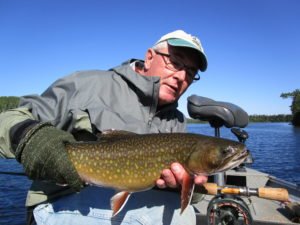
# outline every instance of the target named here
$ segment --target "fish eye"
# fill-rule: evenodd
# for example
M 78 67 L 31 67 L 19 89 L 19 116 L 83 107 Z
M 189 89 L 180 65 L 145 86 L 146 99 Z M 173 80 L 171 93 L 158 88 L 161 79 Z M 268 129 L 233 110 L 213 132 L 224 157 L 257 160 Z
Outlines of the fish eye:
M 228 153 L 227 149 L 222 149 L 222 154 L 225 155 Z
M 233 148 L 229 146 L 229 147 L 222 149 L 222 154 L 224 155 L 233 154 L 234 153 L 234 149 Z

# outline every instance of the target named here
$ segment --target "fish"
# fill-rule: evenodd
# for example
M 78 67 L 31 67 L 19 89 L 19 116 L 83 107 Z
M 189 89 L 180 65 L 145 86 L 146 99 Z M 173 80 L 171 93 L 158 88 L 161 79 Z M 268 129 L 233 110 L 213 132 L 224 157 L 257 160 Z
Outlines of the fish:
M 156 180 L 160 178 L 162 170 L 170 167 L 171 164 L 175 162 L 181 163 L 187 172 L 184 177 L 181 189 L 181 214 L 190 203 L 194 187 L 193 178 L 197 175 L 210 175 L 228 170 L 241 164 L 249 154 L 247 149 L 244 144 L 231 140 L 191 133 L 167 133 L 145 134 L 136 134 L 128 131 L 107 131 L 100 135 L 97 141 L 78 142 L 66 143 L 65 148 L 70 160 L 73 164 L 83 182 L 89 184 L 116 189 L 117 193 L 111 198 L 111 206 L 114 217 L 121 211 L 128 200 L 131 193 L 149 190 L 155 186 Z

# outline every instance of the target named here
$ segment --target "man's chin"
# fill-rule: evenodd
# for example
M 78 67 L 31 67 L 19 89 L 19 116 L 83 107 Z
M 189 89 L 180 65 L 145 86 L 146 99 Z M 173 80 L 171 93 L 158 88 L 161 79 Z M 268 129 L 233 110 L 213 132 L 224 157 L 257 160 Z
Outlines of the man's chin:
M 177 101 L 177 98 L 173 96 L 168 95 L 168 96 L 165 95 L 159 98 L 159 105 L 165 105 L 173 103 Z

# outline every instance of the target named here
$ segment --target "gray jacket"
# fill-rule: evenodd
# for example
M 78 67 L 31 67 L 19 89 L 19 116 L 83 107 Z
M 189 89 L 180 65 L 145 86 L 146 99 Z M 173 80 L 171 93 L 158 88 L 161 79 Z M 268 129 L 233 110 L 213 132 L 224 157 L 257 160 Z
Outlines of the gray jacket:
M 10 149 L 9 131 L 11 127 L 17 123 L 29 118 L 41 121 L 49 121 L 58 128 L 71 132 L 84 129 L 92 132 L 110 129 L 125 130 L 138 133 L 181 132 L 185 132 L 186 127 L 184 115 L 177 108 L 177 103 L 165 106 L 157 111 L 158 96 L 159 88 L 159 77 L 153 76 L 143 76 L 135 72 L 130 64 L 135 60 L 131 60 L 119 66 L 108 71 L 93 70 L 76 72 L 55 82 L 41 95 L 31 95 L 22 97 L 18 108 L 0 114 L 0 155 L 7 157 L 14 157 Z M 39 190 L 39 198 L 29 198 L 26 205 L 33 205 L 43 201 L 47 200 L 52 191 Z M 38 190 L 36 186 L 43 187 L 42 189 L 49 188 L 49 184 L 35 185 L 34 189 Z M 49 196 L 40 197 L 45 194 Z

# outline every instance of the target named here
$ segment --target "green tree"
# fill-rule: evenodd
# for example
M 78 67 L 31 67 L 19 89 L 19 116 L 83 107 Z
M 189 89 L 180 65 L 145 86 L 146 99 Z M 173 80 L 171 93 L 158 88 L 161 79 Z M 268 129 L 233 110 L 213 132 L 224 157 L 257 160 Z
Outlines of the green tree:
M 1 112 L 5 111 L 9 109 L 16 108 L 18 106 L 19 102 L 19 97 L 11 96 L 1 96 L 0 99 L 0 112 Z
M 295 126 L 300 126 L 300 89 L 297 89 L 292 92 L 284 93 L 283 93 L 279 96 L 285 99 L 288 98 L 292 98 L 292 103 L 290 107 L 291 107 L 292 116 L 292 124 Z

